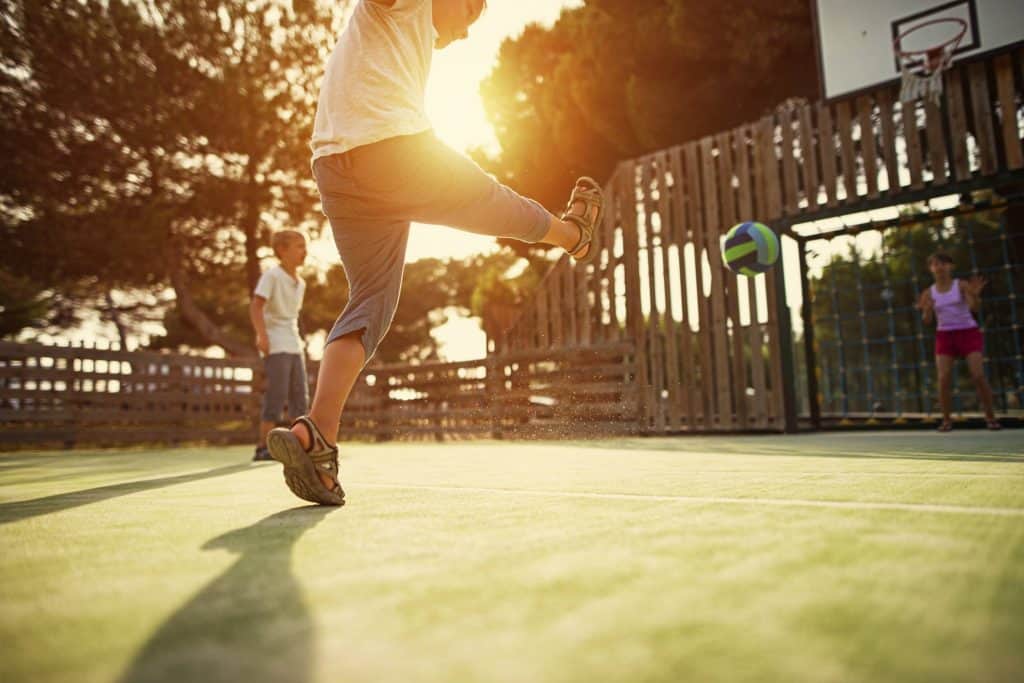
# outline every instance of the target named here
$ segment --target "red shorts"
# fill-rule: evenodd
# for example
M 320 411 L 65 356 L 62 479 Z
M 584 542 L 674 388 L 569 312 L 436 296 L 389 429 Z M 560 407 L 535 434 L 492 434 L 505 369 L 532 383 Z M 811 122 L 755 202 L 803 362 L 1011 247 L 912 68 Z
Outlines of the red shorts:
M 971 353 L 983 351 L 983 335 L 979 327 L 955 330 L 937 331 L 935 339 L 935 354 L 956 357 L 965 357 Z

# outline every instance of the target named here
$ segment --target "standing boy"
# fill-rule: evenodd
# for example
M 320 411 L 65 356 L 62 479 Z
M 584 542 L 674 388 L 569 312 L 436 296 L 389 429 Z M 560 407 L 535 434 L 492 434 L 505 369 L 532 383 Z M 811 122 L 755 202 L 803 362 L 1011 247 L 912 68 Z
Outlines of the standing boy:
M 335 443 L 341 413 L 354 382 L 388 330 L 398 302 L 410 222 L 446 225 L 470 232 L 562 247 L 576 259 L 591 258 L 591 237 L 600 217 L 602 200 L 599 185 L 587 177 L 578 180 L 561 219 L 549 214 L 541 205 L 494 181 L 471 161 L 449 149 L 434 136 L 424 110 L 424 95 L 433 52 L 465 37 L 486 6 L 485 0 L 359 0 L 346 28 L 328 60 L 320 93 L 312 141 L 313 172 L 350 287 L 350 300 L 328 336 L 310 415 L 298 418 L 290 429 L 272 429 L 267 442 L 272 456 L 283 464 L 285 481 L 293 493 L 303 499 L 327 505 L 342 505 L 345 497 L 338 479 L 338 455 Z
M 263 273 L 255 289 L 250 308 L 250 317 L 256 333 L 256 346 L 264 358 L 266 386 L 262 407 L 258 442 L 253 461 L 272 460 L 267 445 L 267 435 L 282 418 L 286 402 L 290 416 L 295 417 L 306 414 L 308 406 L 308 386 L 302 342 L 299 332 L 298 321 L 306 286 L 297 271 L 306 259 L 307 251 L 306 237 L 301 233 L 293 230 L 281 230 L 273 235 L 271 245 L 280 263 Z

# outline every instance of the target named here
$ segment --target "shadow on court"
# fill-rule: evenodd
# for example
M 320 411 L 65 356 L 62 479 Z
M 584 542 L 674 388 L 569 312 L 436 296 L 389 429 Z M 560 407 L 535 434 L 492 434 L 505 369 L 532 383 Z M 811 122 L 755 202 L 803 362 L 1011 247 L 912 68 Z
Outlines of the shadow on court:
M 112 498 L 155 489 L 227 475 L 250 469 L 250 465 L 247 463 L 231 465 L 189 474 L 121 483 L 27 500 L 0 504 L 0 525 L 107 500 Z
M 310 506 L 278 512 L 250 526 L 229 532 L 204 544 L 202 550 L 224 549 L 241 556 L 230 568 L 206 586 L 162 625 L 145 645 L 120 678 L 119 683 L 162 681 L 246 682 L 250 683 L 275 682 L 303 683 L 311 679 L 314 650 L 314 625 L 300 586 L 291 571 L 292 548 L 300 537 L 336 509 Z

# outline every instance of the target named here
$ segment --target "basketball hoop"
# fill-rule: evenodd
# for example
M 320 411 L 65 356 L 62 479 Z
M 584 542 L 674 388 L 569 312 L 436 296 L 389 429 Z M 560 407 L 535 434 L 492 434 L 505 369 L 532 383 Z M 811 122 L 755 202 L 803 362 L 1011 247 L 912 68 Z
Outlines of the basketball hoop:
M 893 45 L 901 73 L 901 84 L 900 101 L 909 102 L 925 97 L 937 105 L 943 90 L 943 74 L 951 67 L 953 57 L 968 29 L 967 22 L 958 18 L 948 17 L 923 22 L 904 31 L 895 38 Z M 952 37 L 923 49 L 903 50 L 903 42 L 908 36 L 926 27 L 945 24 L 954 33 Z

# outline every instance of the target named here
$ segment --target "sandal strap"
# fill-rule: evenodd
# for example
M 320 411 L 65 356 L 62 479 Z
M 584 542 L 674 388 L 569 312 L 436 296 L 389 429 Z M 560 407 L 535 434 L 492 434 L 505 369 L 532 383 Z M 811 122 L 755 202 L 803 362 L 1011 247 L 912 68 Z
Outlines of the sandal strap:
M 561 217 L 562 220 L 567 220 L 571 216 L 582 217 L 572 211 L 575 204 L 582 202 L 585 208 L 582 216 L 587 216 L 591 214 L 592 209 L 601 205 L 602 196 L 600 190 L 582 190 L 575 187 Z
M 330 446 L 319 429 L 308 416 L 302 416 L 295 419 L 292 423 L 292 427 L 298 424 L 302 424 L 308 431 L 311 437 L 311 447 L 308 451 L 309 458 L 316 464 L 333 459 L 336 463 L 339 449 L 335 446 Z
M 573 206 L 580 201 L 584 202 L 585 206 L 585 210 L 582 216 L 588 216 L 593 208 L 601 205 L 603 194 L 600 186 L 593 178 L 586 176 L 582 176 L 576 181 L 565 209 L 561 218 L 566 221 L 567 216 L 572 215 Z
M 574 255 L 593 242 L 589 223 L 583 218 L 574 214 L 570 214 L 565 216 L 564 220 L 574 223 L 580 228 L 580 237 L 575 246 L 567 250 L 570 255 Z
M 593 242 L 595 229 L 602 219 L 603 211 L 603 195 L 600 185 L 590 177 L 583 176 L 576 181 L 565 209 L 559 217 L 563 221 L 570 222 L 579 228 L 580 236 L 575 246 L 566 250 L 569 255 L 574 257 L 589 246 L 590 250 L 585 257 L 578 259 L 578 263 L 590 263 L 596 255 Z M 575 213 L 573 210 L 578 203 L 583 203 L 583 213 Z
M 329 474 L 335 485 L 329 489 L 334 493 L 344 494 L 339 479 L 340 470 L 338 458 L 338 446 L 330 446 L 318 428 L 308 416 L 302 416 L 295 419 L 292 424 L 293 428 L 297 424 L 301 424 L 307 428 L 311 437 L 311 448 L 307 451 L 307 455 L 313 463 L 317 470 Z

